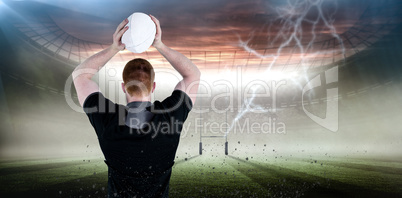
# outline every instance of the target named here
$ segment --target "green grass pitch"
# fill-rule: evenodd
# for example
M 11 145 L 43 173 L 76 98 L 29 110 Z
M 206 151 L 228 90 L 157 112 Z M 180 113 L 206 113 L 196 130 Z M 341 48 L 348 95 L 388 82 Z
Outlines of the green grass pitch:
M 177 159 L 173 169 L 170 185 L 170 197 L 402 197 L 402 161 L 394 160 L 386 160 L 355 158 L 327 158 L 323 157 L 319 158 L 286 156 L 274 158 L 241 158 L 234 156 L 211 156 L 204 155 L 181 159 Z M 106 197 L 107 169 L 102 159 L 66 158 L 62 159 L 24 160 L 13 161 L 3 159 L 0 163 L 0 197 Z

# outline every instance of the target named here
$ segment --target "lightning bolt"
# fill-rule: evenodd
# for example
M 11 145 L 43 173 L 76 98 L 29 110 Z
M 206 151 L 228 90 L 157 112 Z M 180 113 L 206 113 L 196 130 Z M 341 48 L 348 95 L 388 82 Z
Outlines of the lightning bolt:
M 332 52 L 341 52 L 341 53 L 345 59 L 345 50 L 343 41 L 337 33 L 336 29 L 333 24 L 335 20 L 334 16 L 337 10 L 337 1 L 332 0 L 335 9 L 330 13 L 325 13 L 323 4 L 325 0 L 287 0 L 286 5 L 278 7 L 274 9 L 277 16 L 271 21 L 269 21 L 268 32 L 268 43 L 272 46 L 279 42 L 280 43 L 276 51 L 276 53 L 264 55 L 259 53 L 250 47 L 249 43 L 253 38 L 255 34 L 251 34 L 250 38 L 244 41 L 237 35 L 239 39 L 239 46 L 248 52 L 260 58 L 265 59 L 267 58 L 272 59 L 264 73 L 269 73 L 281 55 L 285 47 L 294 47 L 299 50 L 300 63 L 303 69 L 307 64 L 308 60 L 321 54 L 326 54 Z M 314 51 L 314 44 L 317 40 L 317 28 L 319 24 L 323 24 L 322 29 L 327 29 L 332 37 L 336 39 L 339 43 L 339 49 L 333 49 L 325 52 L 319 51 Z M 235 125 L 245 114 L 253 109 L 251 107 L 262 110 L 265 108 L 253 103 L 255 96 L 255 92 L 259 89 L 257 88 L 253 90 L 253 96 L 249 99 L 245 99 L 242 105 L 242 108 L 232 122 L 225 135 L 226 136 L 232 130 Z M 305 42 L 306 38 L 303 29 L 303 23 L 307 23 L 311 24 L 311 38 L 309 38 L 308 42 Z M 271 38 L 270 33 L 272 27 L 278 27 L 272 24 L 275 22 L 279 23 L 279 31 L 277 32 L 275 37 Z M 314 19 L 309 19 L 309 16 L 314 15 L 315 12 L 316 16 Z

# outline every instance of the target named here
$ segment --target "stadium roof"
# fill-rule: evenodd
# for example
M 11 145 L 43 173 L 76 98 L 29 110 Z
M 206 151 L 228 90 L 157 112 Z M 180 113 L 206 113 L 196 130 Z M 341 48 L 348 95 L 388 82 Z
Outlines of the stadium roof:
M 233 29 L 226 31 L 219 29 L 215 30 L 219 21 L 215 16 L 208 17 L 210 12 L 200 16 L 202 21 L 194 20 L 193 26 L 181 27 L 179 21 L 177 24 L 164 21 L 162 17 L 169 18 L 180 14 L 170 14 L 166 11 L 159 14 L 161 20 L 165 42 L 188 57 L 204 71 L 219 72 L 223 70 L 231 70 L 235 67 L 241 67 L 246 71 L 260 72 L 268 69 L 282 71 L 296 71 L 329 65 L 333 65 L 368 48 L 401 23 L 402 2 L 396 1 L 361 1 L 354 14 L 359 16 L 345 18 L 341 16 L 343 9 L 347 9 L 348 4 L 339 3 L 337 10 L 330 10 L 327 5 L 309 5 L 300 3 L 291 5 L 279 5 L 276 10 L 270 11 L 268 6 L 266 11 L 245 12 L 248 9 L 257 9 L 246 3 L 241 5 L 246 6 L 244 13 L 239 13 L 235 16 L 224 16 L 229 20 L 237 21 L 238 27 L 227 25 Z M 108 43 L 105 38 L 114 30 L 114 25 L 118 24 L 117 19 L 124 19 L 127 14 L 123 13 L 112 21 L 95 17 L 89 14 L 83 14 L 72 7 L 63 8 L 57 7 L 63 5 L 48 5 L 46 1 L 39 2 L 6 2 L 9 9 L 16 10 L 14 16 L 10 16 L 9 22 L 19 33 L 22 38 L 30 43 L 42 52 L 73 65 L 77 65 L 91 55 L 107 47 Z M 128 51 L 122 51 L 112 59 L 110 65 L 123 65 L 129 60 L 136 57 L 147 58 L 155 67 L 170 67 L 166 61 L 153 47 L 141 54 L 135 54 Z M 232 1 L 233 10 L 227 12 L 236 14 L 239 10 L 240 1 Z M 89 25 L 98 30 L 98 33 L 90 32 L 83 27 L 80 33 L 80 27 Z M 186 46 L 177 37 L 181 37 L 191 45 Z M 334 15 L 320 14 L 320 8 Z M 253 26 L 252 22 L 264 24 L 260 27 Z M 85 24 L 100 19 L 99 23 Z M 241 29 L 250 30 L 248 35 Z M 193 2 L 195 8 L 200 3 Z M 190 35 L 198 32 L 200 36 Z M 189 25 L 187 19 L 183 24 Z M 214 4 L 210 0 L 205 3 Z M 278 3 L 272 0 L 267 2 Z M 78 17 L 83 19 L 77 22 Z M 225 34 L 220 36 L 219 31 Z M 65 18 L 73 16 L 70 20 Z M 177 16 L 176 19 L 184 20 Z M 197 44 L 197 36 L 200 42 Z M 125 3 L 120 2 L 120 6 Z

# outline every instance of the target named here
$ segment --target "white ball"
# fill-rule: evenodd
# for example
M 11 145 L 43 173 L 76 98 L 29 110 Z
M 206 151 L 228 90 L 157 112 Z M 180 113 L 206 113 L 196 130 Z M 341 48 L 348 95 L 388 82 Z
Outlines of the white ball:
M 125 26 L 129 26 L 129 29 L 123 34 L 122 38 L 122 42 L 129 51 L 136 53 L 141 53 L 147 50 L 152 44 L 154 40 L 156 32 L 156 28 L 155 24 L 150 17 L 146 14 L 140 12 L 136 12 L 128 17 L 129 23 Z

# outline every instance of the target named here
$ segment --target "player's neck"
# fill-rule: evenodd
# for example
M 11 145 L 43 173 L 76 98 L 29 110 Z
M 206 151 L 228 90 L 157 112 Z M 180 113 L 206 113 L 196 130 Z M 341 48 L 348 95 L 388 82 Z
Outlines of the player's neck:
M 151 95 L 144 97 L 131 97 L 127 96 L 127 103 L 134 102 L 150 102 L 151 100 Z

